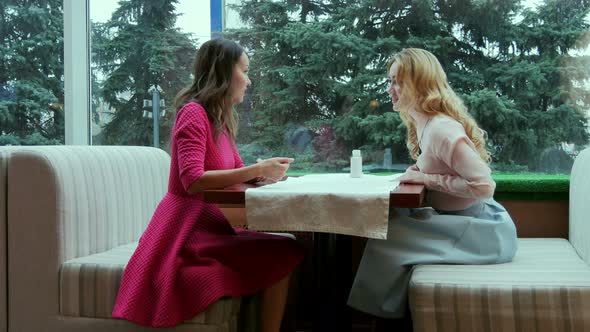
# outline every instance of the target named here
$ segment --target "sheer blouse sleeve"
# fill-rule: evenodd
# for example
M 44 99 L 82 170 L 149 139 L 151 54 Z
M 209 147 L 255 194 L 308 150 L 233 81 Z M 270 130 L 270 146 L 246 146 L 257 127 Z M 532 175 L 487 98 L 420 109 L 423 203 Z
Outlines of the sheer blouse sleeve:
M 427 188 L 448 193 L 452 195 L 460 197 L 481 199 L 492 197 L 495 189 L 496 184 L 491 177 L 491 171 L 487 164 L 483 161 L 472 142 L 465 133 L 461 124 L 453 121 L 451 125 L 438 126 L 433 132 L 431 141 L 432 143 L 432 151 L 436 157 L 454 171 L 458 175 L 444 174 L 425 174 L 425 184 Z

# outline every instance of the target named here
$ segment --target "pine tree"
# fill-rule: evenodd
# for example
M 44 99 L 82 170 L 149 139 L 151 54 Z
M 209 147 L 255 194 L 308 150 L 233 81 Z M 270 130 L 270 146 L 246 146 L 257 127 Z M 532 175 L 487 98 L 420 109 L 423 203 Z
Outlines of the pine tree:
M 164 91 L 160 97 L 166 101 L 168 115 L 164 121 L 160 135 L 160 142 L 167 142 L 174 111 L 170 112 L 175 94 L 190 82 L 191 67 L 195 51 L 194 43 L 189 34 L 180 32 L 175 27 L 176 18 L 175 7 L 177 0 L 119 0 L 119 7 L 107 23 L 93 23 L 93 61 L 97 76 L 101 75 L 105 77 L 95 93 L 115 111 L 113 119 L 105 126 L 100 138 L 104 144 L 116 144 L 151 145 L 153 138 L 153 122 L 142 117 L 143 99 L 152 100 L 150 88 L 159 87 Z
M 504 33 L 505 44 L 496 47 L 497 52 L 491 65 L 482 71 L 486 84 L 484 88 L 467 96 L 468 104 L 477 118 L 483 123 L 490 134 L 490 141 L 500 162 L 524 165 L 533 170 L 539 169 L 548 149 L 554 148 L 560 142 L 574 143 L 580 146 L 588 143 L 587 121 L 582 111 L 588 109 L 590 92 L 583 82 L 590 77 L 588 66 L 588 56 L 576 55 L 576 49 L 585 49 L 588 45 L 588 41 L 582 38 L 589 26 L 584 19 L 587 15 L 590 7 L 588 1 L 554 0 L 547 0 L 535 10 L 522 10 L 523 20 Z
M 377 150 L 392 146 L 397 156 L 405 155 L 405 130 L 394 112 L 386 92 L 385 65 L 389 56 L 404 47 L 419 47 L 429 50 L 438 57 L 446 71 L 451 85 L 464 99 L 470 111 L 487 133 L 495 161 L 504 165 L 517 164 L 532 170 L 538 169 L 543 152 L 564 142 L 582 145 L 588 142 L 586 123 L 580 109 L 587 109 L 588 89 L 581 83 L 589 77 L 585 56 L 575 55 L 575 48 L 583 49 L 589 44 L 582 37 L 588 27 L 584 20 L 589 10 L 589 2 L 581 0 L 546 0 L 537 11 L 526 9 L 519 1 L 507 0 L 484 1 L 466 0 L 409 0 L 397 1 L 371 0 L 298 0 L 264 1 L 246 0 L 240 8 L 241 18 L 249 24 L 247 28 L 231 32 L 230 36 L 239 40 L 250 51 L 253 81 L 251 117 L 255 141 L 275 149 L 282 149 L 283 128 L 293 122 L 306 125 L 317 132 L 327 123 L 335 129 L 336 138 L 345 142 L 349 149 L 360 147 Z
M 64 123 L 63 106 L 64 102 L 63 81 L 63 15 L 62 0 L 6 0 L 0 2 L 0 40 L 2 44 L 0 62 L 0 145 L 8 145 L 64 144 Z

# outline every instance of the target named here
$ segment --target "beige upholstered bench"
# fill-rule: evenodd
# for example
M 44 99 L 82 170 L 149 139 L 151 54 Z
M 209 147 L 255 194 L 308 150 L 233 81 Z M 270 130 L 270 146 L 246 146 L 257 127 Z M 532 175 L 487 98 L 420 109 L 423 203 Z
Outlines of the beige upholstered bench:
M 232 332 L 237 330 L 241 303 L 241 298 L 222 299 L 193 319 L 173 328 L 163 329 L 150 329 L 110 317 L 124 268 L 152 214 L 167 188 L 170 159 L 167 153 L 158 149 L 145 147 L 84 146 L 51 146 L 47 147 L 32 147 L 0 148 L 0 189 L 6 205 L 0 205 L 1 221 L 7 224 L 8 260 L 8 309 L 4 309 L 0 298 L 0 321 L 7 322 L 10 332 L 55 331 L 167 331 Z M 0 296 L 4 289 L 5 279 L 3 257 L 0 261 Z M 3 238 L 4 227 L 0 232 L 0 243 Z M 0 332 L 7 330 L 1 325 Z
M 115 302 L 122 275 L 126 264 L 139 243 L 136 242 L 120 246 L 107 251 L 92 255 L 71 259 L 62 264 L 60 274 L 60 292 L 59 296 L 60 302 L 60 313 L 65 316 L 109 319 Z M 224 298 L 214 304 L 206 311 L 189 320 L 185 324 L 224 325 L 230 328 L 230 323 L 235 325 L 240 308 L 240 298 Z
M 570 190 L 569 240 L 553 238 L 519 239 L 519 247 L 512 263 L 494 265 L 423 265 L 415 268 L 410 283 L 410 305 L 415 332 L 478 331 L 590 331 L 590 149 L 586 149 L 577 157 L 571 173 Z

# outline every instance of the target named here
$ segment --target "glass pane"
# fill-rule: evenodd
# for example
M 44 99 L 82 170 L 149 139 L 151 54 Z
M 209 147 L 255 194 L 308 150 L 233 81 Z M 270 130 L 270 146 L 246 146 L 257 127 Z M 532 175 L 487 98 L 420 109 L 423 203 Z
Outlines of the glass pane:
M 190 76 L 192 63 L 197 44 L 210 38 L 210 21 L 208 1 L 198 1 L 184 0 L 180 1 L 120 0 L 90 0 L 91 40 L 92 112 L 92 134 L 93 144 L 114 145 L 136 145 L 157 146 L 167 149 L 171 127 L 174 121 L 173 100 L 176 94 L 181 88 L 190 83 Z
M 25 1 L 9 0 L 11 1 L 0 1 L 0 10 L 3 14 L 0 18 L 0 36 L 3 54 L 0 63 L 0 145 L 48 145 L 64 143 L 64 81 L 63 6 L 63 0 Z
M 244 23 L 238 22 L 227 14 L 224 35 L 240 42 L 249 51 L 252 84 L 249 98 L 240 106 L 241 124 L 238 140 L 243 159 L 249 163 L 262 156 L 290 155 L 297 159 L 291 170 L 347 172 L 351 150 L 362 149 L 365 171 L 402 171 L 412 163 L 406 145 L 406 131 L 387 94 L 386 63 L 391 55 L 405 47 L 425 48 L 435 54 L 443 65 L 451 85 L 461 97 L 472 115 L 487 134 L 487 146 L 493 157 L 494 172 L 528 172 L 569 173 L 573 158 L 588 142 L 589 67 L 588 62 L 588 15 L 590 3 L 583 1 L 413 1 L 279 0 L 273 1 L 225 0 L 226 11 L 238 11 Z
M 498 172 L 532 172 L 569 173 L 573 156 L 588 143 L 588 39 L 584 37 L 588 29 L 588 4 L 583 1 L 561 2 L 536 0 L 524 1 L 464 2 L 458 7 L 450 3 L 324 0 L 311 2 L 303 0 L 279 0 L 262 2 L 251 0 L 218 0 L 222 6 L 222 35 L 239 41 L 250 55 L 252 85 L 247 99 L 237 108 L 242 118 L 238 140 L 240 150 L 247 164 L 265 156 L 288 155 L 298 158 L 293 170 L 347 172 L 351 150 L 362 149 L 366 171 L 403 171 L 412 161 L 406 147 L 406 131 L 386 92 L 385 65 L 390 56 L 404 47 L 420 47 L 431 51 L 439 58 L 455 91 L 460 95 L 472 115 L 487 134 L 487 146 L 493 157 L 492 167 Z M 211 37 L 211 17 L 215 18 L 209 1 L 168 1 L 157 4 L 147 0 L 109 1 L 91 0 L 92 42 L 93 144 L 121 144 L 154 145 L 154 135 L 158 134 L 157 145 L 166 147 L 173 118 L 172 100 L 181 87 L 190 82 L 190 68 L 196 46 Z M 158 97 L 165 102 L 158 108 L 164 111 L 158 119 L 158 131 L 154 132 L 153 99 Z

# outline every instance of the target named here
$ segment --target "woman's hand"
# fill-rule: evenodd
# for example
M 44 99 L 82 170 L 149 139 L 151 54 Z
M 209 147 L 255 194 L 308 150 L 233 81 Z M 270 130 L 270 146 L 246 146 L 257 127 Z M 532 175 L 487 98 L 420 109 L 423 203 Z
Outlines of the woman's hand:
M 407 169 L 405 173 L 399 178 L 400 183 L 417 184 L 425 184 L 425 178 L 424 173 L 421 172 L 417 170 L 412 169 L 412 165 L 411 167 Z
M 260 172 L 259 178 L 276 182 L 282 179 L 285 175 L 290 165 L 294 160 L 293 158 L 280 157 L 276 157 L 263 160 L 258 158 L 257 163 L 259 164 Z
M 260 176 L 253 178 L 245 182 L 246 183 L 250 184 L 254 184 L 266 181 L 266 178 L 262 177 L 263 176 Z
M 417 165 L 418 164 L 414 164 L 410 166 L 406 169 L 406 171 L 410 170 L 415 171 L 420 171 L 420 170 Z

